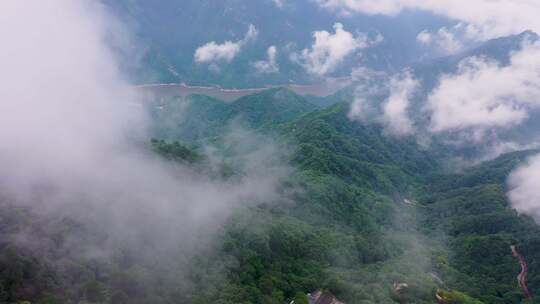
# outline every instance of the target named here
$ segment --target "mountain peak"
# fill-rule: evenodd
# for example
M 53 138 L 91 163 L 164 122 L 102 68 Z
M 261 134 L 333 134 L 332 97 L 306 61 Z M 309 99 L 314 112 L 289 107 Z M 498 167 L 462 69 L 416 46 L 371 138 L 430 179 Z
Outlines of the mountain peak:
M 540 36 L 535 32 L 531 30 L 527 30 L 523 32 L 520 34 L 516 36 L 522 38 L 527 38 L 531 39 L 535 41 L 539 39 L 540 39 Z

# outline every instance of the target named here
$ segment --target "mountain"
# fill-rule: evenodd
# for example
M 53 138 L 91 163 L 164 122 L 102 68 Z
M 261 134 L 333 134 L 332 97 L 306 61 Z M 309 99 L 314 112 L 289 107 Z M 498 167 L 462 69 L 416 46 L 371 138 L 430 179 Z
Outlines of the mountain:
M 392 192 L 406 194 L 414 179 L 424 173 L 438 170 L 437 156 L 431 152 L 423 149 L 412 139 L 401 139 L 385 137 L 380 127 L 374 126 L 363 126 L 348 119 L 349 103 L 339 103 L 331 107 L 310 113 L 284 127 L 284 131 L 298 146 L 298 151 L 295 158 L 300 168 L 322 174 L 335 174 L 345 180 L 365 185 L 371 189 L 376 189 L 392 195 Z
M 438 78 L 443 74 L 452 74 L 456 72 L 460 63 L 466 58 L 477 57 L 489 58 L 497 61 L 503 65 L 508 65 L 511 54 L 521 49 L 525 41 L 537 41 L 540 37 L 535 33 L 530 31 L 526 31 L 521 34 L 498 38 L 486 41 L 471 49 L 467 49 L 454 55 L 447 56 L 424 62 L 419 62 L 411 66 L 416 77 L 422 80 L 425 92 L 428 92 L 436 86 Z
M 455 74 L 458 70 L 460 64 L 464 59 L 473 57 L 486 58 L 497 61 L 503 66 L 507 66 L 512 53 L 521 50 L 525 41 L 538 41 L 539 37 L 535 32 L 526 31 L 518 35 L 513 35 L 490 40 L 475 45 L 456 54 L 433 58 L 422 58 L 409 63 L 400 70 L 392 70 L 361 75 L 349 85 L 328 96 L 303 96 L 312 103 L 322 107 L 327 107 L 339 102 L 354 100 L 356 95 L 366 96 L 369 100 L 370 104 L 379 105 L 388 97 L 389 92 L 385 85 L 391 77 L 406 70 L 410 71 L 413 77 L 420 81 L 421 87 L 411 100 L 411 108 L 409 112 L 416 122 L 420 124 L 425 123 L 425 116 L 422 108 L 428 95 L 438 84 L 441 76 L 449 74 Z M 519 137 L 530 138 L 530 128 L 525 128 L 512 133 L 507 137 L 514 138 Z M 532 119 L 530 123 L 535 124 L 536 120 Z
M 306 290 L 328 288 L 347 303 L 362 299 L 367 303 L 433 303 L 433 289 L 442 298 L 459 303 L 519 303 L 525 298 L 514 277 L 520 272 L 519 261 L 512 255 L 511 245 L 527 258 L 529 269 L 529 287 L 535 291 L 540 286 L 536 275 L 537 261 L 538 227 L 530 217 L 518 215 L 511 207 L 505 195 L 505 185 L 508 174 L 534 151 L 508 154 L 459 173 L 447 173 L 445 161 L 450 156 L 446 150 L 421 148 L 414 140 L 390 137 L 377 125 L 363 125 L 347 119 L 349 104 L 344 102 L 313 111 L 273 127 L 283 139 L 296 145 L 291 159 L 298 171 L 296 179 L 305 190 L 294 207 L 278 206 L 247 211 L 229 225 L 225 252 L 244 262 L 232 272 L 242 274 L 234 277 L 223 288 L 237 291 L 236 297 L 230 298 L 228 290 L 209 295 L 214 300 L 224 297 L 234 302 L 247 298 L 257 302 L 266 295 L 276 299 L 291 297 L 296 291 L 293 286 Z M 405 283 L 405 288 L 388 292 L 382 287 Z M 355 242 L 352 248 L 344 244 L 345 239 Z M 247 229 L 254 226 L 266 227 L 253 231 Z M 267 281 L 272 282 L 267 290 L 262 287 Z M 245 243 L 254 245 L 246 249 Z
M 96 232 L 75 219 L 39 215 L 24 207 L 14 207 L 9 200 L 1 200 L 0 232 L 2 236 L 0 262 L 0 298 L 8 303 L 24 299 L 39 303 L 62 303 L 83 301 L 99 303 L 283 303 L 304 293 L 320 289 L 327 290 L 346 303 L 434 303 L 437 296 L 451 303 L 519 303 L 525 299 L 515 278 L 519 271 L 519 262 L 512 254 L 511 245 L 529 262 L 529 286 L 534 291 L 540 287 L 538 272 L 538 226 L 528 216 L 520 216 L 511 208 L 505 195 L 505 181 L 510 171 L 532 152 L 510 154 L 458 173 L 447 173 L 445 162 L 449 156 L 444 150 L 426 149 L 413 140 L 388 136 L 381 127 L 363 125 L 347 119 L 348 103 L 339 103 L 322 109 L 286 89 L 272 89 L 228 103 L 198 95 L 154 105 L 155 140 L 150 144 L 151 150 L 172 162 L 180 162 L 212 178 L 234 179 L 244 173 L 234 163 L 225 164 L 216 170 L 212 159 L 205 159 L 204 152 L 170 140 L 178 140 L 198 146 L 205 142 L 215 142 L 229 133 L 222 127 L 237 120 L 244 129 L 262 133 L 289 149 L 288 161 L 294 169 L 280 187 L 284 195 L 280 200 L 238 209 L 220 230 L 217 242 L 195 257 L 170 256 L 157 261 L 118 244 L 114 255 L 83 257 L 73 254 L 75 239 L 87 246 L 101 246 L 107 231 Z M 16 241 L 20 231 L 34 231 L 35 247 L 24 247 Z
M 484 160 L 488 158 L 496 157 L 498 152 L 492 152 L 500 148 L 502 152 L 536 146 L 538 136 L 540 112 L 533 106 L 528 110 L 527 117 L 522 123 L 497 129 L 497 132 L 485 129 L 486 141 L 485 145 L 471 145 L 455 144 L 472 139 L 472 133 L 462 132 L 459 128 L 445 132 L 434 133 L 429 131 L 432 121 L 429 111 L 428 103 L 430 96 L 438 86 L 443 78 L 447 76 L 457 75 L 461 63 L 465 60 L 475 57 L 495 62 L 502 69 L 509 66 L 511 55 L 523 49 L 525 43 L 539 41 L 539 36 L 531 31 L 527 31 L 520 34 L 489 40 L 473 48 L 451 56 L 446 56 L 413 64 L 404 70 L 410 72 L 410 76 L 418 81 L 418 87 L 412 91 L 412 95 L 406 100 L 407 104 L 406 114 L 414 126 L 417 133 L 416 137 L 432 141 L 432 146 L 438 146 L 447 153 L 452 153 L 459 158 Z M 362 120 L 364 124 L 379 124 L 383 119 L 383 106 L 390 96 L 391 92 L 389 84 L 394 76 L 403 77 L 403 71 L 397 73 L 367 73 L 348 86 L 332 95 L 324 97 L 305 97 L 323 108 L 341 102 L 353 103 L 356 99 L 364 102 L 365 112 L 369 112 Z M 534 97 L 529 100 L 512 100 L 520 97 L 512 97 L 507 101 L 534 103 Z M 517 108 L 522 106 L 513 105 Z
M 460 303 L 517 303 L 524 298 L 514 278 L 519 271 L 519 263 L 512 255 L 510 246 L 516 246 L 527 258 L 531 270 L 536 268 L 537 225 L 528 217 L 520 216 L 509 206 L 504 189 L 507 176 L 520 162 L 533 152 L 512 153 L 457 174 L 445 173 L 444 160 L 449 156 L 446 151 L 421 148 L 414 140 L 389 137 L 377 126 L 364 126 L 348 119 L 348 103 L 338 103 L 330 107 L 315 110 L 273 128 L 288 142 L 296 145 L 291 160 L 299 170 L 297 180 L 306 191 L 293 208 L 280 206 L 249 211 L 255 219 L 245 222 L 244 214 L 231 223 L 226 252 L 247 264 L 233 271 L 243 275 L 234 278 L 226 288 L 240 288 L 239 298 L 228 298 L 234 302 L 247 297 L 256 303 L 265 294 L 256 282 L 271 280 L 273 287 L 268 292 L 279 299 L 273 292 L 277 290 L 291 296 L 296 292 L 288 284 L 298 284 L 308 291 L 318 288 L 311 280 L 319 282 L 350 303 L 359 298 L 374 302 L 397 301 L 403 303 L 432 303 L 433 295 L 429 290 L 438 287 L 440 297 L 462 299 Z M 407 288 L 393 293 L 368 290 L 364 286 L 381 287 L 392 282 L 407 282 Z M 287 269 L 302 265 L 295 273 L 310 280 L 305 281 L 273 268 Z M 248 269 L 260 263 L 264 266 L 257 273 L 271 273 L 270 277 L 250 273 Z M 343 247 L 342 240 L 355 238 L 356 249 Z M 271 242 L 247 249 L 244 245 L 261 239 Z M 339 259 L 313 255 L 309 248 L 331 256 L 339 255 Z M 257 293 L 248 290 L 245 282 L 254 282 Z M 254 225 L 268 227 L 255 231 L 245 230 Z M 537 288 L 536 278 L 530 277 L 530 288 Z M 366 280 L 365 272 L 373 275 L 378 279 Z M 228 295 L 217 291 L 216 299 Z M 392 276 L 387 266 L 396 271 Z M 293 258 L 285 264 L 286 256 Z
M 521 290 L 516 289 L 515 277 L 520 271 L 519 265 L 511 254 L 513 245 L 527 258 L 528 270 L 527 285 L 533 290 L 540 288 L 540 278 L 537 274 L 540 264 L 540 255 L 537 250 L 540 242 L 538 225 L 530 218 L 518 214 L 510 206 L 505 194 L 507 177 L 512 170 L 535 151 L 527 151 L 508 154 L 458 174 L 433 177 L 425 198 L 425 204 L 428 216 L 425 221 L 425 232 L 434 236 L 440 233 L 447 236 L 444 241 L 453 255 L 438 258 L 437 266 L 440 277 L 447 284 L 451 284 L 486 303 L 521 303 L 523 295 Z M 456 276 L 456 272 L 462 273 Z
M 186 83 L 194 85 L 206 85 L 213 84 L 225 87 L 258 87 L 271 84 L 282 85 L 290 83 L 313 83 L 313 76 L 306 73 L 304 69 L 289 58 L 291 54 L 310 47 L 313 42 L 312 32 L 325 30 L 332 33 L 335 22 L 343 23 L 345 30 L 354 34 L 365 33 L 373 38 L 380 33 L 385 40 L 360 55 L 350 55 L 334 73 L 326 76 L 349 76 L 352 67 L 361 66 L 385 70 L 396 70 L 415 60 L 421 47 L 414 43 L 417 34 L 426 29 L 434 29 L 450 23 L 446 20 L 419 12 L 411 12 L 394 19 L 377 16 L 356 16 L 352 18 L 340 16 L 318 7 L 314 1 L 309 0 L 287 1 L 283 7 L 278 7 L 273 0 L 250 1 L 246 0 L 226 0 L 222 1 L 204 0 L 162 0 L 156 3 L 138 0 L 108 0 L 104 3 L 135 33 L 135 39 L 142 48 L 142 68 L 136 68 L 137 82 Z M 218 43 L 242 40 L 251 23 L 259 32 L 256 40 L 251 42 L 230 62 L 221 62 L 209 69 L 209 65 L 194 62 L 194 54 L 197 48 L 211 41 Z M 257 73 L 251 63 L 266 59 L 269 46 L 276 46 L 279 73 Z M 128 64 L 134 60 L 130 56 Z
M 151 105 L 155 122 L 154 133 L 156 137 L 172 140 L 178 140 L 190 142 L 207 139 L 226 133 L 228 127 L 245 127 L 251 129 L 259 129 L 290 121 L 316 108 L 316 106 L 308 102 L 302 97 L 287 89 L 277 88 L 246 96 L 229 103 L 202 95 L 192 95 L 187 98 L 180 98 L 168 99 L 157 106 Z

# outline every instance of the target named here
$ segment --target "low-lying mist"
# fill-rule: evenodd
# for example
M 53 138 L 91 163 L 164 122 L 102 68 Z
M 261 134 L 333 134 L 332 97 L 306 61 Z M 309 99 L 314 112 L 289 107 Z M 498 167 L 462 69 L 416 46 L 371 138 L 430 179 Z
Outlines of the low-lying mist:
M 277 200 L 280 181 L 290 170 L 268 155 L 279 155 L 280 151 L 267 140 L 258 148 L 232 156 L 238 163 L 243 163 L 242 174 L 233 179 L 215 178 L 188 166 L 171 163 L 150 152 L 145 131 L 148 123 L 142 102 L 120 70 L 110 44 L 120 45 L 130 39 L 116 39 L 126 33 L 99 2 L 82 0 L 26 1 L 7 0 L 0 3 L 0 34 L 3 38 L 0 54 L 0 165 L 0 192 L 7 201 L 29 207 L 36 213 L 50 218 L 70 218 L 83 225 L 86 230 L 101 236 L 100 242 L 77 239 L 65 241 L 73 248 L 72 253 L 86 257 L 102 256 L 119 247 L 128 248 L 141 255 L 164 256 L 174 253 L 193 254 L 212 239 L 213 235 L 236 207 Z M 230 137 L 238 147 L 244 142 L 253 147 L 259 147 L 255 142 L 261 139 L 248 132 L 232 131 Z M 29 234 L 18 236 L 22 245 L 39 247 Z M 216 155 L 207 156 L 216 161 Z M 126 43 L 126 49 L 134 48 Z

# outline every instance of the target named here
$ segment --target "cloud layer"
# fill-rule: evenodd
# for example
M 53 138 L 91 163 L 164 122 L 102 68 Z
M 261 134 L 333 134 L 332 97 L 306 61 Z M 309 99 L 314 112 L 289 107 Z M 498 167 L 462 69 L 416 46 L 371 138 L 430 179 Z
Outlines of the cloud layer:
M 394 129 L 393 134 L 412 135 L 415 129 L 406 114 L 412 100 L 415 96 L 415 110 L 421 112 L 428 118 L 419 125 L 422 134 L 443 135 L 451 135 L 456 143 L 475 142 L 473 143 L 492 141 L 498 139 L 498 134 L 528 123 L 532 113 L 540 109 L 540 42 L 532 35 L 525 35 L 520 49 L 509 54 L 509 61 L 505 64 L 489 57 L 479 56 L 467 57 L 460 62 L 455 72 L 437 75 L 434 88 L 424 88 L 425 96 L 412 94 L 416 91 L 420 91 L 420 85 L 409 71 L 379 81 L 369 87 L 361 85 L 357 88 L 355 100 L 351 107 L 351 117 L 366 122 L 366 117 L 371 117 L 368 121 L 373 122 L 374 115 L 381 115 L 381 120 L 388 130 Z M 389 98 L 379 105 L 369 101 L 374 99 L 372 91 L 376 88 Z
M 428 97 L 427 106 L 432 118 L 430 128 L 433 132 L 456 131 L 471 129 L 504 128 L 515 126 L 521 124 L 529 117 L 529 110 L 540 107 L 540 42 L 525 42 L 521 50 L 511 55 L 510 64 L 506 66 L 487 58 L 479 57 L 468 58 L 462 62 L 456 74 L 444 75 L 439 79 L 440 83 Z
M 95 1 L 77 0 L 63 0 L 32 2 L 9 0 L 0 2 L 0 34 L 3 38 L 3 46 L 0 50 L 0 78 L 3 84 L 0 91 L 0 194 L 44 214 L 71 217 L 87 226 L 89 235 L 105 234 L 107 241 L 98 248 L 87 248 L 86 252 L 106 251 L 110 247 L 127 245 L 141 255 L 150 247 L 155 257 L 163 251 L 188 251 L 209 240 L 210 236 L 236 207 L 276 199 L 276 192 L 284 167 L 270 165 L 271 155 L 281 154 L 268 140 L 260 141 L 266 144 L 251 145 L 259 148 L 237 153 L 236 163 L 243 164 L 244 175 L 228 180 L 210 177 L 184 166 L 167 162 L 150 153 L 142 142 L 148 140 L 145 136 L 146 116 L 138 96 L 119 70 L 108 42 L 114 28 L 104 8 Z M 250 134 L 234 132 L 235 142 L 231 149 L 241 146 L 242 140 L 252 141 Z M 73 248 L 85 248 L 97 244 L 80 242 Z
M 445 1 L 435 0 L 380 0 L 376 1 L 366 0 L 313 0 L 322 7 L 347 14 L 359 13 L 373 15 L 396 15 L 405 10 L 418 10 L 427 11 L 472 25 L 477 29 L 477 35 L 482 40 L 519 33 L 528 30 L 540 32 L 540 20 L 537 16 L 540 11 L 540 2 L 533 0 L 509 0 L 505 1 L 479 0 L 472 1 L 464 0 Z

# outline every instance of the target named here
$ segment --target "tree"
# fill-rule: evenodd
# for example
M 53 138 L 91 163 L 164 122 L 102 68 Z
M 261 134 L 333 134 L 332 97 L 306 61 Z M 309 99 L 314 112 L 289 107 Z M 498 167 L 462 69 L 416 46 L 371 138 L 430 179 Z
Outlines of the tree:
M 297 292 L 294 297 L 293 299 L 293 303 L 296 304 L 309 304 L 309 301 L 307 295 L 301 292 Z
M 105 300 L 104 291 L 104 287 L 98 282 L 94 280 L 85 285 L 84 289 L 86 299 L 90 302 L 97 303 L 103 302 Z

